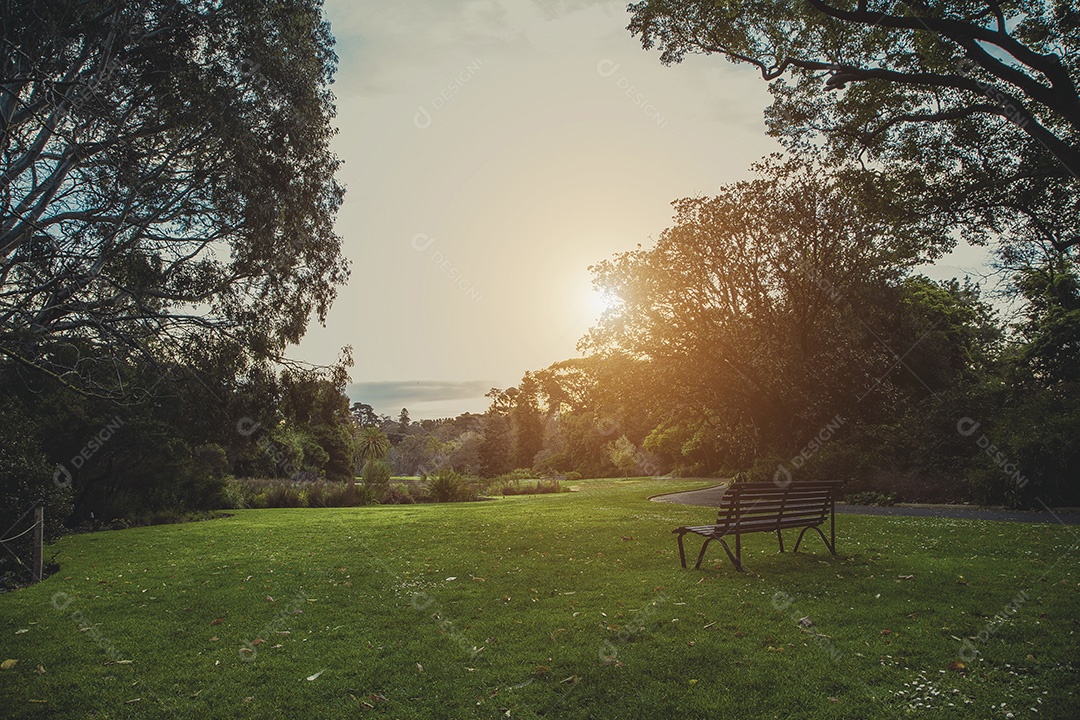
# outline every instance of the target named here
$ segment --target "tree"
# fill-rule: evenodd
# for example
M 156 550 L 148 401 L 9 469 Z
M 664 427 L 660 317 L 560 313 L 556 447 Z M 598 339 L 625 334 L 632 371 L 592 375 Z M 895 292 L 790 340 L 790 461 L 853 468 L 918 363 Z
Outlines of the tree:
M 378 426 L 381 421 L 380 417 L 374 410 L 372 406 L 364 403 L 354 402 L 350 408 L 350 414 L 357 425 L 361 427 Z
M 478 451 L 479 457 L 479 472 L 482 477 L 494 477 L 509 472 L 514 469 L 511 460 L 512 437 L 510 421 L 506 413 L 498 412 L 493 402 L 492 408 L 484 416 L 484 421 L 482 431 L 482 440 Z
M 402 408 L 402 409 L 399 415 L 398 422 L 399 432 L 403 435 L 408 434 L 411 422 L 407 408 Z
M 506 393 L 512 397 L 513 405 L 509 412 L 512 431 L 512 448 L 511 455 L 516 468 L 531 468 L 536 454 L 543 448 L 543 426 L 536 400 L 536 383 L 531 373 L 527 372 L 518 388 L 511 388 Z
M 322 322 L 348 270 L 332 225 L 344 191 L 334 178 L 339 162 L 330 150 L 334 98 L 329 89 L 336 63 L 332 36 L 317 0 L 282 3 L 206 3 L 193 0 L 53 0 L 5 3 L 0 14 L 4 42 L 0 52 L 0 359 L 37 369 L 74 387 L 119 397 L 151 391 L 152 382 L 119 385 L 116 366 L 181 358 L 184 344 L 207 334 L 232 340 L 246 358 L 279 358 L 287 344 L 299 341 L 312 314 Z M 79 353 L 55 353 L 61 343 L 79 345 Z
M 804 3 L 737 4 L 710 0 L 645 0 L 628 6 L 632 16 L 628 29 L 648 48 L 659 47 L 664 64 L 677 63 L 690 53 L 721 54 L 733 62 L 751 64 L 769 84 L 775 101 L 765 115 L 771 133 L 792 149 L 809 150 L 822 135 L 833 154 L 888 164 L 892 176 L 911 197 L 914 212 L 944 212 L 976 242 L 1000 233 L 1015 241 L 1038 237 L 1063 250 L 1080 243 L 1080 205 L 1076 193 L 1080 167 L 1080 95 L 1080 59 L 1074 51 L 1080 38 L 1080 12 L 1069 2 L 1020 1 L 1005 3 L 941 3 L 808 0 Z
M 623 434 L 616 440 L 608 444 L 607 450 L 610 461 L 614 465 L 624 474 L 624 477 L 628 477 L 630 471 L 636 468 L 635 456 L 637 451 L 632 442 Z
M 360 430 L 357 440 L 358 451 L 362 463 L 373 460 L 380 460 L 385 457 L 390 447 L 389 437 L 380 429 L 375 427 L 366 427 Z
M 897 358 L 880 340 L 895 313 L 890 291 L 919 256 L 916 238 L 902 213 L 880 213 L 874 198 L 866 199 L 856 178 L 825 168 L 790 162 L 760 166 L 761 178 L 725 186 L 718 197 L 677 200 L 674 227 L 664 231 L 654 248 L 626 252 L 593 267 L 595 285 L 621 299 L 620 311 L 605 316 L 584 341 L 585 349 L 607 355 L 627 355 L 648 366 L 652 384 L 637 397 L 660 396 L 674 418 L 698 418 L 730 433 L 732 425 L 751 430 L 735 434 L 787 454 L 794 451 L 838 413 L 874 417 L 892 407 L 899 397 L 887 374 Z M 703 431 L 699 445 L 720 449 Z M 745 452 L 732 448 L 732 458 Z
M 1033 385 L 1050 388 L 1080 381 L 1080 275 L 1073 264 L 1049 262 L 1043 265 L 1024 268 L 1014 278 L 1015 289 L 1027 302 L 1025 316 L 1016 328 L 1023 343 L 1018 359 L 1019 364 Z

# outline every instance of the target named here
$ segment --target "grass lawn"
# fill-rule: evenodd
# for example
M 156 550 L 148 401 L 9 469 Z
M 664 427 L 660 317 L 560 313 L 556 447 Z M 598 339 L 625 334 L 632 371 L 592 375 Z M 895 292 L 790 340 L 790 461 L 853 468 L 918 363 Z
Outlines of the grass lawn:
M 1080 583 L 1075 528 L 955 520 L 840 516 L 837 521 L 839 559 L 831 558 L 817 536 L 808 534 L 801 553 L 778 555 L 774 537 L 754 534 L 744 544 L 745 576 L 734 571 L 720 547 L 711 547 L 702 571 L 680 569 L 673 527 L 710 521 L 710 509 L 647 502 L 649 494 L 704 485 L 699 482 L 634 479 L 575 482 L 575 493 L 513 497 L 471 504 L 241 511 L 229 519 L 70 536 L 58 542 L 60 572 L 37 586 L 0 596 L 0 659 L 19 662 L 0 671 L 0 717 L 389 718 L 1052 718 L 1079 718 Z M 688 540 L 688 553 L 696 558 L 697 538 Z

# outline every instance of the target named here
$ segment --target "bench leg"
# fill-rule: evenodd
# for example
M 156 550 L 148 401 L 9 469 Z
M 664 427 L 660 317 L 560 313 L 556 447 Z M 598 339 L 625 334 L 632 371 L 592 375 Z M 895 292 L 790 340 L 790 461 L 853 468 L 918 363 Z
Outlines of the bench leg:
M 706 551 L 709 543 L 711 542 L 712 538 L 706 538 L 702 546 L 695 565 L 695 569 L 699 569 Z
M 741 562 L 741 549 L 737 540 L 737 553 L 733 555 L 727 543 L 723 539 L 719 539 L 725 551 L 732 562 L 736 570 L 741 573 L 744 572 Z
M 781 531 L 777 529 L 777 537 L 779 545 L 779 549 L 780 553 L 784 553 L 784 545 Z
M 812 529 L 817 531 L 828 549 L 833 556 L 837 556 L 835 549 L 835 542 L 831 543 L 818 526 L 806 526 L 802 531 L 799 536 L 793 552 L 798 552 L 798 549 L 805 532 Z
M 737 552 L 733 554 L 730 548 L 723 538 L 706 537 L 703 543 L 695 564 L 695 569 L 700 569 L 701 564 L 706 553 L 709 543 L 715 540 L 719 541 L 737 571 L 744 572 L 741 562 L 741 548 L 737 540 Z M 686 564 L 684 544 L 684 534 L 680 533 L 677 537 L 680 555 L 680 561 L 683 568 L 686 569 Z

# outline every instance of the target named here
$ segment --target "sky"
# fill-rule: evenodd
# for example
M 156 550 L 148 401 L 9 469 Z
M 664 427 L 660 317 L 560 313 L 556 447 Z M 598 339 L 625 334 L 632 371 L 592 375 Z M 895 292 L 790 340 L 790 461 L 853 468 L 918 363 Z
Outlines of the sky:
M 671 223 L 671 202 L 681 197 L 713 195 L 723 183 L 750 177 L 750 164 L 780 147 L 766 136 L 762 112 L 769 103 L 767 87 L 755 70 L 714 57 L 693 57 L 668 68 L 629 34 L 625 0 L 325 0 L 340 59 L 335 85 L 339 132 L 333 148 L 345 164 L 338 175 L 348 191 L 336 225 L 353 272 L 322 328 L 314 321 L 292 358 L 323 364 L 335 361 L 342 346 L 352 345 L 355 362 L 349 396 L 393 417 L 405 406 L 414 420 L 485 411 L 489 388 L 514 386 L 523 374 L 578 355 L 576 344 L 602 312 L 602 297 L 592 289 L 589 266 L 640 244 L 646 247 Z M 962 276 L 982 266 L 984 255 L 963 247 L 927 274 L 940 277 Z

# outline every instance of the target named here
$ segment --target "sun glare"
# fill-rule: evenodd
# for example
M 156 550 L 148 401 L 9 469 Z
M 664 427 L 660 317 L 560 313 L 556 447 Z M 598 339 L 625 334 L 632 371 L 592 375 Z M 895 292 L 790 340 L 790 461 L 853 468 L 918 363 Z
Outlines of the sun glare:
M 619 298 L 611 292 L 597 290 L 593 289 L 591 293 L 592 309 L 592 315 L 595 319 L 599 319 L 602 315 L 610 310 L 616 309 L 619 305 Z

